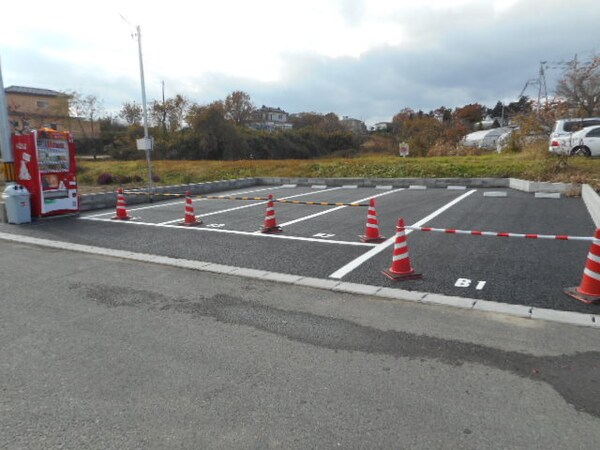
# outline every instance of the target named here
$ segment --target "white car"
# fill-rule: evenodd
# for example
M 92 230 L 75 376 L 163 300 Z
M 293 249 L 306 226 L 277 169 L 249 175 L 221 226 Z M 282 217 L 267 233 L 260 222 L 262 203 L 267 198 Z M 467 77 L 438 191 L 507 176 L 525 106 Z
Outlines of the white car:
M 600 126 L 600 117 L 592 117 L 590 118 L 583 118 L 565 119 L 557 120 L 550 136 L 549 149 L 550 152 L 561 154 L 571 154 L 571 150 L 577 145 L 573 140 L 573 136 L 584 129 L 595 126 Z
M 571 139 L 571 147 L 568 154 L 573 155 L 579 155 L 588 157 L 593 156 L 600 156 L 600 126 L 595 126 L 591 127 L 588 127 L 572 134 Z
M 562 154 L 574 156 L 577 155 L 589 157 L 590 156 L 600 156 L 600 126 L 592 126 L 567 135 L 553 138 L 550 144 L 550 151 L 558 154 Z

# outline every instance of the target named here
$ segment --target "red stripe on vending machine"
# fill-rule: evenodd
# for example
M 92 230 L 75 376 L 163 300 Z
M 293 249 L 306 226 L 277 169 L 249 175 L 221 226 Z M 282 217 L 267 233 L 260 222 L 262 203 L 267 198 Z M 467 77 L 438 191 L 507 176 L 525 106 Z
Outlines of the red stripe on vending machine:
M 79 208 L 76 161 L 75 160 L 75 146 L 70 132 L 42 128 L 29 134 L 13 136 L 13 145 L 16 177 L 18 183 L 26 187 L 31 194 L 31 200 L 32 216 L 39 217 L 78 212 Z

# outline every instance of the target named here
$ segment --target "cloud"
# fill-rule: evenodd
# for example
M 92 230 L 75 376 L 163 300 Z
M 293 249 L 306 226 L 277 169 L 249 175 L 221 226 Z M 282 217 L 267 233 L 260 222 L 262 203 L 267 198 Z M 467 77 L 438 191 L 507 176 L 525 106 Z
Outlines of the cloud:
M 492 107 L 498 100 L 515 101 L 528 79 L 537 78 L 541 61 L 548 61 L 547 80 L 550 91 L 562 73 L 558 62 L 570 59 L 577 53 L 581 60 L 600 50 L 599 3 L 582 0 L 460 0 L 424 0 L 420 1 L 384 0 L 338 0 L 330 2 L 311 0 L 292 5 L 274 0 L 262 0 L 253 3 L 228 0 L 199 7 L 173 0 L 169 8 L 122 9 L 120 3 L 110 1 L 89 21 L 83 21 L 84 8 L 74 9 L 78 15 L 67 20 L 73 27 L 50 26 L 41 15 L 19 28 L 12 21 L 0 34 L 5 85 L 13 84 L 60 90 L 75 90 L 102 98 L 107 110 L 118 110 L 124 101 L 141 101 L 137 46 L 129 37 L 130 28 L 117 14 L 122 11 L 131 22 L 143 24 L 145 76 L 148 101 L 161 98 L 161 84 L 164 80 L 166 97 L 182 94 L 203 105 L 226 97 L 231 91 L 243 90 L 249 93 L 256 104 L 280 107 L 289 112 L 311 111 L 351 116 L 368 121 L 388 120 L 405 106 L 426 111 L 442 106 L 455 107 L 477 102 Z M 536 96 L 538 91 L 530 88 L 525 94 Z

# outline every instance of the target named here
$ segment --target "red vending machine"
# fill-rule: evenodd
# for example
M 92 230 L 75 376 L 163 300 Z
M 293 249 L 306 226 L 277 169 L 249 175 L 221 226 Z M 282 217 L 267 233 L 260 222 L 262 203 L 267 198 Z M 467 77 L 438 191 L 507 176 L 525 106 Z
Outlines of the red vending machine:
M 26 187 L 31 195 L 32 216 L 39 217 L 78 212 L 79 208 L 74 140 L 69 132 L 42 128 L 29 134 L 13 136 L 13 143 L 15 170 L 18 183 Z

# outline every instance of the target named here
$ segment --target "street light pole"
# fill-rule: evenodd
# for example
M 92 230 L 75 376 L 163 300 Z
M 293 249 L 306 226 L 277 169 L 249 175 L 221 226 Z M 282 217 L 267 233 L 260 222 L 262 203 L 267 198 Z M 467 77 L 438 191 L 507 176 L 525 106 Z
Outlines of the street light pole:
M 153 195 L 154 191 L 152 175 L 152 166 L 150 154 L 152 145 L 149 137 L 147 107 L 145 86 L 141 37 L 141 28 L 138 24 L 136 28 L 136 33 L 138 45 L 140 73 L 142 96 L 143 117 L 144 133 L 144 139 L 147 163 L 148 165 L 148 179 L 151 202 L 153 199 Z

